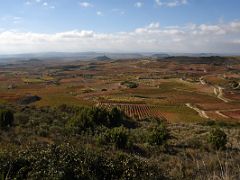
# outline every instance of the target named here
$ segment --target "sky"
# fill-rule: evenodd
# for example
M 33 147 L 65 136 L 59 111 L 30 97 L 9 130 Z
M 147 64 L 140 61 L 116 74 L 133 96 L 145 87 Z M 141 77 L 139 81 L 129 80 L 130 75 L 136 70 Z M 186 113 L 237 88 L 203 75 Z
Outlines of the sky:
M 0 0 L 0 54 L 46 52 L 84 52 L 88 51 L 107 52 L 150 52 L 195 53 L 240 53 L 240 0 Z

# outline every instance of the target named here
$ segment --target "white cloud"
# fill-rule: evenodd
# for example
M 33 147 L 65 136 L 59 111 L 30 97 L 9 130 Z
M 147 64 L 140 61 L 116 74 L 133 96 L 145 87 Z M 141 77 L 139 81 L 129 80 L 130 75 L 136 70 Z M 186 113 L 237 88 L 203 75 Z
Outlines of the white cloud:
M 236 31 L 236 32 L 240 31 L 240 22 L 239 21 L 235 21 L 230 23 L 230 28 L 232 31 Z
M 238 40 L 233 40 L 233 43 L 235 43 L 240 45 L 240 39 L 236 39 Z
M 121 15 L 125 15 L 125 11 L 121 9 L 115 8 L 111 10 L 113 12 Z
M 72 31 L 64 32 L 60 33 L 56 33 L 55 36 L 55 38 L 68 39 L 72 39 L 85 38 L 89 38 L 94 36 L 94 32 L 93 31 L 89 31 L 81 30 L 83 31 L 74 30 Z
M 46 9 L 55 9 L 55 7 L 51 1 L 47 0 L 27 0 L 26 2 L 25 0 L 25 5 L 29 6 L 32 5 L 37 5 L 41 7 L 41 6 L 45 8 Z
M 27 5 L 31 5 L 31 2 L 30 1 L 26 1 L 25 4 Z
M 155 1 L 158 6 L 173 7 L 179 6 L 182 5 L 186 5 L 188 2 L 188 0 L 167 0 L 169 1 L 163 0 L 155 0 Z
M 86 8 L 93 7 L 93 5 L 91 3 L 87 2 L 81 2 L 79 3 L 81 7 Z
M 16 16 L 12 16 L 6 15 L 8 16 L 4 16 L 0 17 L 0 22 L 3 21 L 4 21 L 11 24 L 12 23 L 13 24 L 17 24 L 22 23 L 23 19 L 22 17 Z
M 21 23 L 23 19 L 21 18 L 23 17 L 13 17 L 12 20 L 13 18 L 13 23 L 16 24 L 17 24 Z
M 101 11 L 97 11 L 96 14 L 99 16 L 103 16 L 103 13 Z
M 26 5 L 30 5 L 36 3 L 42 3 L 43 0 L 29 0 L 25 1 L 25 3 Z
M 155 28 L 159 28 L 160 26 L 160 24 L 158 23 L 152 23 L 148 25 L 147 28 L 154 29 Z
M 158 6 L 162 6 L 164 3 L 160 0 L 155 0 L 155 1 Z
M 205 34 L 203 33 L 210 34 L 225 34 L 226 32 L 223 27 L 221 27 L 217 25 L 209 25 L 203 24 L 199 26 L 199 33 Z
M 211 24 L 192 24 L 184 26 L 175 26 L 161 27 L 159 23 L 152 23 L 144 27 L 138 28 L 132 31 L 127 32 L 109 33 L 99 33 L 87 30 L 75 30 L 53 34 L 49 34 L 26 32 L 22 32 L 7 30 L 0 31 L 0 54 L 11 53 L 38 52 L 43 51 L 109 51 L 132 52 L 147 51 L 151 52 L 155 51 L 168 52 L 206 52 L 233 53 L 240 52 L 240 20 L 227 23 Z
M 135 7 L 140 8 L 144 5 L 143 4 L 142 2 L 136 2 L 134 5 Z

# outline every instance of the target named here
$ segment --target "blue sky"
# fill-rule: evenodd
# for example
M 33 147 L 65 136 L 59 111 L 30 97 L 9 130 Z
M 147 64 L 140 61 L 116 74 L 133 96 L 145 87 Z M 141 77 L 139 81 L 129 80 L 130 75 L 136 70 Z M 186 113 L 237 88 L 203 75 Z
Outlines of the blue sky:
M 0 53 L 38 52 L 47 51 L 113 51 L 134 51 L 189 52 L 223 52 L 230 53 L 239 52 L 240 48 L 240 1 L 238 0 L 88 0 L 2 0 L 0 8 Z M 197 41 L 192 44 L 188 41 Z

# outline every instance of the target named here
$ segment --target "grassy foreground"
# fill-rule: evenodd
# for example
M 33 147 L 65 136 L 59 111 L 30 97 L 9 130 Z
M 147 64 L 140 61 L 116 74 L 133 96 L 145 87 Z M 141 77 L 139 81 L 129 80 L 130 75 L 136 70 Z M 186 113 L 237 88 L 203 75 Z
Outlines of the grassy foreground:
M 62 105 L 56 108 L 45 107 L 41 108 L 31 107 L 24 107 L 9 105 L 0 105 L 1 112 L 13 112 L 15 121 L 11 122 L 11 116 L 2 113 L 1 118 L 1 122 L 0 139 L 0 174 L 2 179 L 120 179 L 240 179 L 240 137 L 239 124 L 232 124 L 210 121 L 199 124 L 168 124 L 160 119 L 149 118 L 141 121 L 136 121 L 126 116 L 122 112 L 115 108 L 108 110 L 97 108 L 81 107 Z M 212 131 L 217 129 L 220 131 L 220 135 L 213 134 Z M 6 119 L 7 116 L 10 120 L 8 125 Z

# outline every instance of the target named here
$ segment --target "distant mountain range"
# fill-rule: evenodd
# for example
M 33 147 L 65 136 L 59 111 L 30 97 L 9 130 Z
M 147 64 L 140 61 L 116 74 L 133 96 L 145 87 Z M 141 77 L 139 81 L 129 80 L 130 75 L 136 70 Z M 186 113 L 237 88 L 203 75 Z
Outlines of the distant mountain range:
M 102 61 L 107 60 L 111 60 L 111 58 L 110 58 L 105 55 L 103 56 L 99 56 L 95 58 L 95 60 L 99 60 Z
M 121 59 L 128 59 L 149 58 L 164 58 L 172 56 L 182 56 L 197 57 L 218 56 L 231 56 L 234 54 L 224 54 L 204 53 L 195 53 L 197 54 L 191 53 L 155 53 L 157 52 L 149 53 L 112 53 L 92 52 L 79 52 L 75 53 L 63 52 L 47 52 L 45 53 L 36 53 L 16 54 L 4 55 L 0 55 L 0 62 L 10 62 L 14 61 L 23 60 L 22 61 L 31 59 L 48 60 L 100 60 L 105 60 L 114 59 L 112 60 Z
M 54 60 L 58 59 L 63 60 L 88 60 L 97 59 L 103 57 L 111 59 L 129 59 L 140 58 L 145 57 L 141 54 L 137 53 L 108 53 L 88 52 L 73 53 L 57 52 L 49 52 L 47 53 L 36 53 L 22 54 L 0 55 L 0 60 L 19 60 L 38 59 L 45 60 L 45 59 L 49 60 L 53 59 Z
M 161 54 L 154 54 L 150 56 L 153 58 L 165 58 L 171 56 L 168 54 L 163 54 L 165 53 Z

